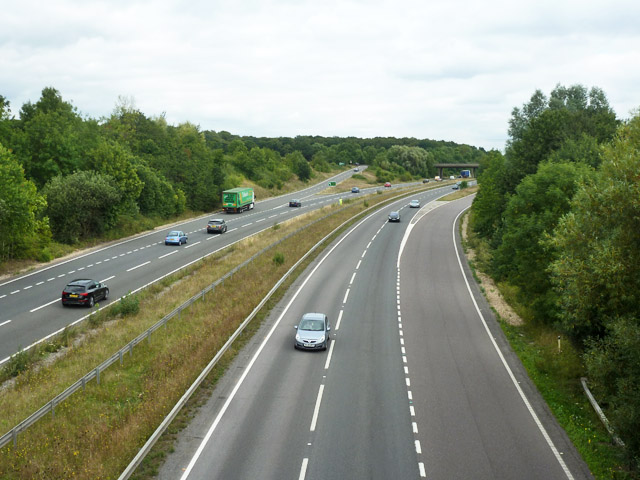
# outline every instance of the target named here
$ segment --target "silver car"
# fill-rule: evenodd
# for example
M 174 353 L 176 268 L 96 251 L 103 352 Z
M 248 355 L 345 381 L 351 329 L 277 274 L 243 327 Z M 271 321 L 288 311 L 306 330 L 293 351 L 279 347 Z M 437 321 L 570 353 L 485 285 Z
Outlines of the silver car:
M 416 199 L 410 201 L 409 206 L 411 208 L 420 208 L 420 201 Z
M 294 347 L 297 349 L 314 350 L 326 350 L 330 340 L 330 324 L 326 315 L 321 313 L 305 313 L 302 317 L 298 325 L 294 327 L 296 330 Z

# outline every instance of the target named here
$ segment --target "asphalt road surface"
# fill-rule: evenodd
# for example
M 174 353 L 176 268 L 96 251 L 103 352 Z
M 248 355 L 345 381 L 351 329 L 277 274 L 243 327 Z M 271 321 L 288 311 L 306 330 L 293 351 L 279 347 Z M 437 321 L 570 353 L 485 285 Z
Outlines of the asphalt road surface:
M 103 306 L 115 301 L 130 292 L 134 292 L 194 262 L 246 237 L 271 227 L 275 223 L 284 221 L 295 216 L 337 201 L 338 197 L 347 197 L 358 194 L 345 193 L 334 195 L 318 194 L 327 188 L 328 180 L 295 193 L 281 197 L 258 201 L 253 210 L 238 214 L 213 213 L 202 217 L 99 247 L 65 260 L 56 261 L 49 266 L 12 278 L 0 280 L 0 365 L 22 348 L 29 348 L 34 344 L 86 318 L 90 312 L 86 307 L 78 306 L 62 307 L 60 299 L 62 290 L 69 281 L 79 278 L 90 278 L 107 284 L 110 291 L 109 301 L 98 302 Z M 164 246 L 164 237 L 172 229 L 185 231 L 188 235 L 188 244 L 180 246 Z M 228 224 L 228 231 L 223 235 L 205 233 L 208 218 L 223 217 Z M 289 198 L 302 198 L 302 208 L 288 208 Z M 354 174 L 350 170 L 331 178 L 338 183 Z
M 209 401 L 180 436 L 177 446 L 160 471 L 160 479 L 420 479 L 554 479 L 591 478 L 586 466 L 546 408 L 505 341 L 462 260 L 454 226 L 459 213 L 470 205 L 471 199 L 427 204 L 433 192 L 406 198 L 367 217 L 334 242 L 296 282 L 218 384 Z M 332 341 L 326 353 L 294 350 L 294 326 L 304 312 L 325 312 L 332 323 Z M 399 208 L 403 217 L 400 223 L 387 223 L 388 211 Z M 406 206 L 410 198 L 421 198 L 423 209 L 411 209 Z

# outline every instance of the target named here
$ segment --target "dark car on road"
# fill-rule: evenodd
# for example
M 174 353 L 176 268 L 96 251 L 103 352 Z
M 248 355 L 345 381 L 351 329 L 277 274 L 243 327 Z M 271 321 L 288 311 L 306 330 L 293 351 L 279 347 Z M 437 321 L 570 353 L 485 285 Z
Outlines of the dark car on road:
M 208 222 L 207 227 L 207 233 L 223 233 L 227 231 L 227 226 L 226 222 L 222 219 L 212 219 Z
M 352 187 L 351 192 L 352 193 L 360 193 L 360 191 L 359 187 Z
M 172 231 L 165 237 L 165 245 L 174 244 L 179 245 L 186 244 L 188 237 L 184 232 L 180 231 Z
M 83 305 L 92 308 L 98 300 L 107 300 L 109 295 L 109 289 L 105 283 L 101 283 L 91 279 L 76 279 L 66 285 L 62 293 L 62 306 L 73 305 Z
M 293 199 L 289 201 L 289 207 L 301 207 L 301 200 L 297 199 Z
M 389 222 L 400 222 L 400 212 L 398 211 L 391 211 L 388 217 Z
M 298 325 L 294 327 L 296 330 L 294 346 L 296 349 L 319 350 L 326 350 L 330 340 L 330 324 L 326 315 L 322 313 L 305 313 L 302 317 Z

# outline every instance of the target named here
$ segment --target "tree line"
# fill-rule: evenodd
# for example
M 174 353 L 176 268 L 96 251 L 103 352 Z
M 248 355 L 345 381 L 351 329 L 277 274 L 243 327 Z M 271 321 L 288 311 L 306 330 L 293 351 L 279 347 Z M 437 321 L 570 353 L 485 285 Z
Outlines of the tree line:
M 491 151 L 481 162 L 480 189 L 473 203 L 471 221 L 474 232 L 485 240 L 490 250 L 490 269 L 495 279 L 517 287 L 519 300 L 530 309 L 532 321 L 552 326 L 570 338 L 582 350 L 586 373 L 609 417 L 626 444 L 630 462 L 636 468 L 640 467 L 640 112 L 625 122 L 617 119 L 602 89 L 558 85 L 548 97 L 540 91 L 535 92 L 528 103 L 514 109 L 509 124 L 509 136 L 504 155 Z
M 434 163 L 444 161 L 477 162 L 487 153 L 475 147 L 431 140 L 380 138 L 369 139 L 309 136 L 270 138 L 261 138 L 233 135 L 229 132 L 201 131 L 199 127 L 188 122 L 176 126 L 168 124 L 163 116 L 148 117 L 125 98 L 119 99 L 111 115 L 98 119 L 85 117 L 53 87 L 45 87 L 36 103 L 26 102 L 15 116 L 7 99 L 0 95 L 0 258 L 0 262 L 15 258 L 51 259 L 51 242 L 71 244 L 104 236 L 126 221 L 134 223 L 141 219 L 159 221 L 174 218 L 187 212 L 207 212 L 219 209 L 222 190 L 239 186 L 248 181 L 266 189 L 277 191 L 294 178 L 309 182 L 315 171 L 329 172 L 344 165 L 366 163 L 372 167 L 379 181 L 406 180 L 435 175 Z

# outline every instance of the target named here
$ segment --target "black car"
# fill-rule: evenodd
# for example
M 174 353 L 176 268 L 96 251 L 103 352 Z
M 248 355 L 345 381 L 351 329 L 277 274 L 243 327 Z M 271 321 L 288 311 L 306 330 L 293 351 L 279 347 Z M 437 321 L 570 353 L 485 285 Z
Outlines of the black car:
M 360 191 L 359 187 L 352 187 L 351 192 L 352 193 L 360 193 Z
M 73 305 L 84 305 L 90 308 L 94 306 L 96 301 L 103 300 L 107 300 L 109 295 L 109 290 L 106 284 L 89 279 L 76 279 L 66 285 L 62 293 L 62 306 Z
M 400 212 L 398 211 L 391 211 L 388 217 L 390 223 L 391 222 L 400 222 Z
M 293 199 L 289 201 L 289 207 L 301 207 L 301 200 L 297 199 Z
M 224 219 L 212 219 L 208 222 L 207 227 L 207 233 L 223 233 L 227 231 L 227 224 L 226 224 Z

